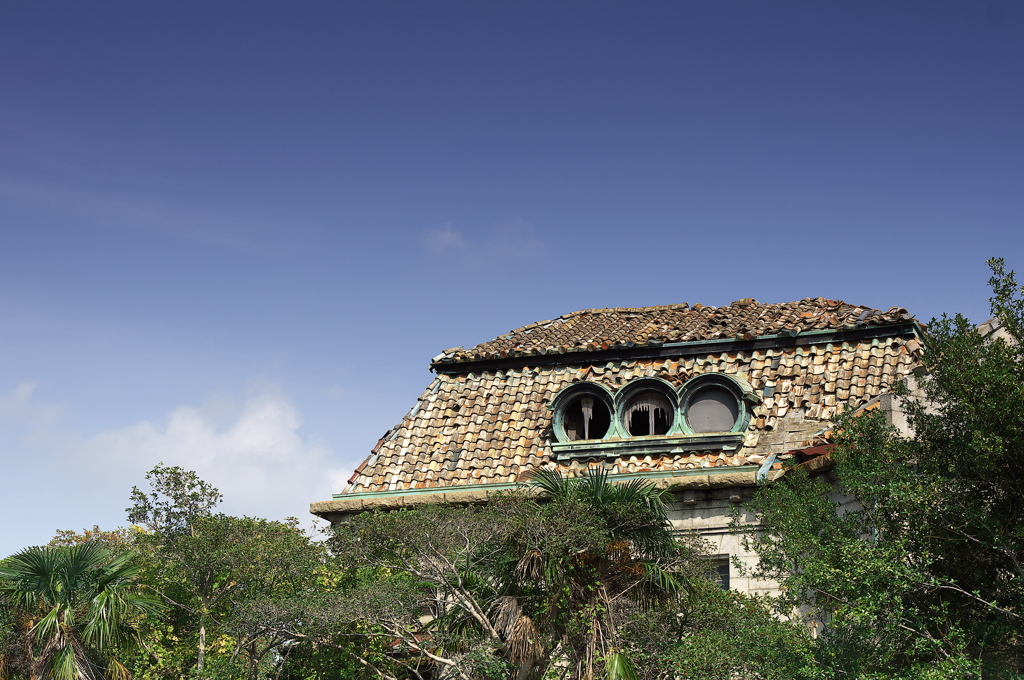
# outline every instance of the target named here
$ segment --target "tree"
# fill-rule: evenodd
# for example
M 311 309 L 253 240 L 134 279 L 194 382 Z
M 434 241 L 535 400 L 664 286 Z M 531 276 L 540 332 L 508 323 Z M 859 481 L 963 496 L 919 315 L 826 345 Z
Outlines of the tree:
M 514 519 L 522 513 L 527 499 L 515 494 L 504 501 L 484 506 L 459 507 L 430 505 L 407 511 L 365 513 L 336 528 L 330 546 L 340 562 L 358 570 L 360 576 L 334 604 L 333 618 L 355 623 L 355 633 L 391 648 L 393 653 L 373 658 L 362 656 L 358 660 L 382 678 L 412 677 L 423 680 L 423 668 L 435 667 L 464 680 L 487 677 L 485 667 L 497 664 L 503 678 L 508 666 L 495 654 L 504 644 L 491 606 L 499 580 L 505 575 L 502 556 L 493 549 L 508 537 Z
M 197 537 L 197 528 L 203 520 L 211 518 L 213 508 L 221 502 L 222 496 L 216 488 L 200 479 L 195 472 L 175 466 L 166 466 L 161 463 L 145 474 L 151 488 L 148 494 L 133 486 L 130 498 L 132 504 L 126 511 L 130 522 L 147 528 L 150 532 L 139 540 L 139 545 L 154 558 L 151 562 L 156 568 L 157 590 L 166 602 L 194 616 L 198 621 L 197 666 L 201 671 L 205 666 L 207 625 L 213 613 L 210 608 L 219 602 L 236 584 L 229 579 L 218 578 L 216 566 L 201 567 L 198 553 L 217 545 L 221 555 L 231 555 L 230 546 L 225 551 L 223 532 L 218 536 Z M 188 599 L 197 599 L 199 604 L 194 604 Z M 184 596 L 171 591 L 181 590 Z
M 634 664 L 617 644 L 619 636 L 617 619 L 632 607 L 681 595 L 688 585 L 678 571 L 682 556 L 695 557 L 672 534 L 665 506 L 669 493 L 641 480 L 610 484 L 606 470 L 598 470 L 584 477 L 564 478 L 557 471 L 537 470 L 530 477 L 557 513 L 567 506 L 581 506 L 597 520 L 600 537 L 575 553 L 547 554 L 542 546 L 528 544 L 515 569 L 533 578 L 535 582 L 520 582 L 520 587 L 532 588 L 541 580 L 547 592 L 538 609 L 539 618 L 551 631 L 553 637 L 566 641 L 565 649 L 577 676 L 590 680 L 602 663 L 609 677 L 635 677 Z
M 909 435 L 899 432 L 879 410 L 845 415 L 837 424 L 833 457 L 837 482 L 834 489 L 798 466 L 758 494 L 753 504 L 762 530 L 750 540 L 760 555 L 760 574 L 781 580 L 784 610 L 796 607 L 827 628 L 819 646 L 820 659 L 829 668 L 849 676 L 894 677 L 1009 677 L 1024 671 L 1024 441 L 1024 291 L 999 259 L 991 261 L 992 311 L 1002 330 L 976 327 L 961 315 L 933 320 L 928 327 L 922 374 L 914 391 L 903 386 L 898 393 L 909 424 Z M 838 494 L 857 501 L 841 507 Z
M 234 641 L 232 659 L 243 658 L 249 680 L 254 680 L 270 665 L 286 662 L 289 655 L 306 642 L 311 606 L 331 589 L 331 564 L 324 544 L 313 541 L 298 528 L 296 520 L 278 522 L 249 518 L 232 518 L 214 517 L 202 522 L 217 521 L 234 525 L 237 532 L 230 541 L 232 557 L 246 562 L 239 566 L 238 561 L 221 558 L 210 562 L 217 565 L 223 578 L 230 570 L 230 579 L 238 585 L 228 593 L 229 606 L 222 617 L 223 628 Z M 199 536 L 206 534 L 206 527 L 200 527 Z M 217 552 L 209 550 L 207 559 Z
M 223 498 L 219 491 L 212 485 L 200 479 L 195 472 L 176 466 L 166 466 L 160 463 L 144 475 L 150 485 L 150 493 L 145 493 L 137 487 L 133 487 L 130 497 L 132 504 L 126 511 L 130 522 L 166 536 L 189 530 L 197 518 L 209 516 Z
M 690 594 L 684 601 L 669 602 L 629 618 L 621 631 L 621 643 L 628 650 L 638 677 L 644 680 L 720 680 L 724 678 L 770 680 L 810 680 L 822 677 L 813 655 L 813 641 L 804 625 L 773 616 L 768 598 L 746 595 L 736 591 L 724 590 L 704 572 L 698 573 L 699 563 L 690 564 Z
M 72 530 L 58 530 L 48 544 L 50 546 L 71 546 L 86 543 L 98 543 L 105 546 L 112 551 L 118 553 L 133 549 L 136 534 L 133 530 L 121 527 L 113 530 L 102 530 L 97 524 L 90 529 L 84 529 L 80 532 Z
M 634 668 L 618 642 L 620 626 L 640 609 L 661 599 L 674 598 L 683 591 L 676 568 L 697 553 L 671 536 L 663 505 L 663 493 L 644 483 L 611 484 L 604 473 L 569 481 L 553 473 L 535 474 L 538 494 L 522 490 L 492 499 L 487 506 L 430 506 L 389 513 L 365 513 L 338 527 L 331 548 L 345 561 L 377 577 L 349 590 L 337 615 L 360 623 L 360 634 L 392 642 L 397 652 L 375 663 L 364 658 L 382 677 L 396 677 L 400 671 L 421 678 L 423 666 L 433 666 L 454 677 L 536 679 L 556 667 L 578 678 L 592 678 L 601 671 L 609 678 L 633 678 Z
M 168 637 L 193 643 L 195 669 L 201 673 L 207 670 L 211 639 L 218 639 L 218 663 L 234 666 L 231 673 L 255 679 L 272 660 L 282 661 L 301 639 L 298 620 L 305 609 L 302 599 L 316 599 L 319 576 L 326 572 L 327 553 L 323 545 L 312 542 L 297 526 L 297 519 L 281 522 L 249 517 L 235 517 L 212 512 L 221 499 L 219 491 L 191 471 L 160 464 L 146 475 L 152 490 L 147 494 L 133 487 L 129 519 L 150 529 L 135 540 L 148 559 L 150 585 L 176 612 Z M 178 659 L 176 673 L 187 669 L 183 659 Z
M 194 519 L 188 526 L 188 531 L 169 536 L 152 535 L 157 556 L 154 578 L 162 598 L 187 616 L 186 624 L 196 626 L 196 668 L 202 672 L 206 664 L 210 632 L 226 632 L 240 605 L 245 601 L 256 597 L 269 598 L 277 595 L 278 588 L 291 586 L 291 580 L 306 578 L 302 570 L 310 547 L 304 535 L 292 525 L 255 518 L 213 515 Z M 267 648 L 257 651 L 260 635 L 258 631 L 237 631 L 243 634 L 234 640 L 232 656 L 245 655 L 254 667 L 277 642 L 271 642 Z
M 141 591 L 137 583 L 139 567 L 132 563 L 133 553 L 116 554 L 100 544 L 89 542 L 71 546 L 53 546 L 28 548 L 8 558 L 0 569 L 0 602 L 9 625 L 14 649 L 8 648 L 0 674 L 17 678 L 51 678 L 55 680 L 92 680 L 129 677 L 119 656 L 138 644 L 137 623 L 142 616 L 158 614 L 162 607 L 156 598 Z

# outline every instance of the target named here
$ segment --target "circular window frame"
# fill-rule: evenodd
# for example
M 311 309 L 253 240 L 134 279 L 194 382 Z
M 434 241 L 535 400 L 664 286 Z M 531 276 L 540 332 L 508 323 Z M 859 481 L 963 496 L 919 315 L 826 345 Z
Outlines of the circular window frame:
M 628 382 L 615 396 L 615 408 L 613 421 L 619 432 L 619 437 L 634 439 L 643 439 L 649 437 L 663 437 L 677 435 L 684 431 L 680 428 L 681 417 L 679 396 L 672 384 L 660 378 L 648 377 L 638 379 Z M 672 420 L 667 433 L 654 435 L 631 435 L 626 419 L 626 409 L 638 393 L 652 391 L 659 393 L 667 399 L 671 407 L 670 412 Z
M 750 402 L 757 400 L 752 388 L 744 382 L 727 374 L 717 373 L 710 373 L 695 377 L 688 381 L 679 390 L 679 418 L 681 430 L 684 434 L 699 436 L 718 434 L 714 432 L 695 432 L 689 422 L 689 409 L 695 397 L 701 392 L 707 389 L 716 388 L 723 389 L 733 396 L 736 401 L 737 409 L 737 418 L 731 430 L 723 431 L 729 433 L 737 433 L 744 432 L 749 426 L 751 418 Z
M 553 412 L 552 429 L 556 441 L 561 443 L 574 444 L 604 440 L 614 436 L 616 429 L 614 396 L 605 386 L 596 383 L 580 382 L 569 386 L 561 391 L 550 404 Z M 566 408 L 577 399 L 583 396 L 591 396 L 596 398 L 607 408 L 610 420 L 609 426 L 603 437 L 588 440 L 582 439 L 573 440 L 569 439 L 564 426 Z

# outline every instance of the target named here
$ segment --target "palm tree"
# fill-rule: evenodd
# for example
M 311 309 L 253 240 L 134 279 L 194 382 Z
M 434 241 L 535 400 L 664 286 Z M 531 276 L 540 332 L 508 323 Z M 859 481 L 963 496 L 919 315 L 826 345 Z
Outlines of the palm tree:
M 665 503 L 669 493 L 641 480 L 612 484 L 606 471 L 595 471 L 584 477 L 565 478 L 558 471 L 539 469 L 532 472 L 529 479 L 556 513 L 581 508 L 594 518 L 592 524 L 599 531 L 589 535 L 589 541 L 569 552 L 551 552 L 539 545 L 526 547 L 512 570 L 513 577 L 502 595 L 493 600 L 492 611 L 504 637 L 510 659 L 520 666 L 519 678 L 531 678 L 555 655 L 568 659 L 576 678 L 592 680 L 600 666 L 609 680 L 629 680 L 638 676 L 627 655 L 617 647 L 617 616 L 627 607 L 641 607 L 687 592 L 687 583 L 671 568 L 681 553 L 667 517 Z M 545 639 L 556 644 L 544 646 Z
M 133 647 L 139 640 L 135 625 L 143 616 L 162 612 L 163 606 L 156 598 L 142 592 L 136 582 L 141 567 L 132 563 L 133 552 L 115 553 L 97 542 L 76 545 L 27 548 L 0 563 L 0 604 L 6 619 L 12 621 L 16 640 L 14 648 L 21 652 L 0 667 L 0 677 L 20 677 L 26 680 L 88 680 L 123 679 L 131 675 L 115 655 Z

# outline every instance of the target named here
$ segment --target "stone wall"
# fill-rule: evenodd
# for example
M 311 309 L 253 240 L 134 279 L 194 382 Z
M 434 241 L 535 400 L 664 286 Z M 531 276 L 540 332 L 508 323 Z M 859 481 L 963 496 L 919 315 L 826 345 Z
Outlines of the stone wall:
M 756 565 L 757 556 L 742 547 L 743 536 L 730 528 L 734 512 L 740 508 L 740 503 L 749 500 L 755 491 L 754 487 L 734 487 L 722 489 L 691 490 L 674 493 L 675 500 L 669 507 L 669 518 L 674 528 L 681 532 L 696 532 L 708 543 L 708 553 L 714 558 L 729 558 L 730 589 L 749 594 L 774 594 L 777 590 L 777 582 L 752 579 L 745 571 Z M 754 521 L 748 512 L 739 517 L 741 525 L 754 526 Z

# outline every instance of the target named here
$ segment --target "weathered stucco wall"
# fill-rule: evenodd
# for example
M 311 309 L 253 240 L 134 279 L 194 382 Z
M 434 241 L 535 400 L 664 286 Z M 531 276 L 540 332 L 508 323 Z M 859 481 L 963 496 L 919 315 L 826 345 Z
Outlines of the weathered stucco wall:
M 749 500 L 755 491 L 751 486 L 734 488 L 699 490 L 674 493 L 675 500 L 669 507 L 669 517 L 674 528 L 681 532 L 695 532 L 708 543 L 708 555 L 714 558 L 728 558 L 730 565 L 729 571 L 730 589 L 750 594 L 775 593 L 777 589 L 777 582 L 750 578 L 743 568 L 734 564 L 738 560 L 748 570 L 757 564 L 757 555 L 742 547 L 743 535 L 730 527 L 735 512 L 741 509 L 741 502 Z M 740 525 L 754 526 L 753 517 L 747 512 L 739 516 Z

